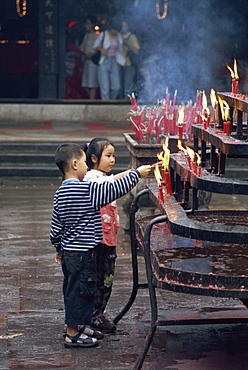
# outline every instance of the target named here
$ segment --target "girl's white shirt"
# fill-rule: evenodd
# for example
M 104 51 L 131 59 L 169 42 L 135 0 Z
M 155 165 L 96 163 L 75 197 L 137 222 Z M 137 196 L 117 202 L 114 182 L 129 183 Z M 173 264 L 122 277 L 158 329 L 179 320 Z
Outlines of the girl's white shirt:
M 84 181 L 88 181 L 93 182 L 102 183 L 106 181 L 114 182 L 114 175 L 106 175 L 101 171 L 93 169 L 90 169 L 86 174 L 84 178 Z
M 93 45 L 93 49 L 97 49 L 96 48 L 101 46 L 102 39 L 104 38 L 102 47 L 106 50 L 110 47 L 111 43 L 111 41 L 109 35 L 107 31 L 103 31 L 98 37 L 95 41 Z M 125 62 L 125 55 L 123 49 L 123 42 L 122 37 L 120 33 L 118 33 L 118 46 L 116 52 L 116 60 L 119 65 L 124 66 Z M 101 57 L 99 63 L 100 65 L 106 57 L 105 55 L 101 55 Z

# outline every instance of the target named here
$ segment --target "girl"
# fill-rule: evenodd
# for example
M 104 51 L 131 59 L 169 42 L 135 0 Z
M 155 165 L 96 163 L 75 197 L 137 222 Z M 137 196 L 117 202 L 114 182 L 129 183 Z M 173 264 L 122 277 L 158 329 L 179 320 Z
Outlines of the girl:
M 101 331 L 105 332 L 112 332 L 116 330 L 116 326 L 103 315 L 106 306 L 111 294 L 115 266 L 117 237 L 117 233 L 119 226 L 119 218 L 117 210 L 116 201 L 114 201 L 101 208 L 101 214 L 103 234 L 103 239 L 97 247 L 97 291 L 95 300 L 93 317 L 91 323 L 91 327 L 96 328 Z M 128 174 L 129 170 L 115 175 L 106 176 L 106 173 L 111 171 L 115 163 L 115 147 L 107 138 L 97 137 L 91 141 L 86 151 L 87 165 L 89 169 L 84 179 L 88 181 L 102 183 L 106 181 L 111 181 L 111 182 Z

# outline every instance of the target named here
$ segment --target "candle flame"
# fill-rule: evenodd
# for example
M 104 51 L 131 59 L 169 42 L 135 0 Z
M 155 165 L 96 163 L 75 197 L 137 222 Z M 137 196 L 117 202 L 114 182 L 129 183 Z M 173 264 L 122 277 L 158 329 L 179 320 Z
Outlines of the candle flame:
M 224 100 L 223 100 L 219 97 L 218 97 L 221 113 L 223 121 L 227 121 L 229 116 L 229 107 L 228 103 Z
M 158 184 L 158 186 L 161 186 L 162 183 L 161 179 L 162 181 L 162 177 L 160 172 L 159 167 L 157 164 L 154 169 L 154 175 Z
M 210 112 L 208 108 L 208 104 L 206 94 L 204 90 L 203 89 L 202 96 L 202 102 L 203 110 L 207 112 L 208 116 Z
M 184 106 L 180 106 L 179 108 L 178 106 L 178 125 L 179 125 L 183 124 L 184 120 L 184 111 L 185 107 Z
M 218 103 L 218 99 L 217 101 L 215 90 L 212 88 L 210 92 L 210 98 L 213 109 L 215 109 Z
M 195 154 L 194 150 L 187 146 L 186 148 L 187 152 L 187 153 L 192 161 L 194 161 Z
M 235 78 L 234 72 L 230 66 L 228 65 L 226 65 L 226 66 L 230 72 L 232 80 L 233 79 Z
M 163 151 L 158 154 L 157 155 L 158 159 L 161 160 L 165 171 L 169 170 L 168 169 L 170 157 L 170 151 L 168 147 L 168 145 L 169 137 L 167 136 L 163 145 Z
M 197 165 L 200 166 L 201 162 L 201 158 L 199 154 L 197 153 L 195 153 L 195 154 L 197 158 Z
M 226 65 L 226 66 L 230 72 L 232 80 L 233 79 L 239 79 L 239 77 L 237 67 L 237 62 L 235 58 L 234 60 L 234 69 L 233 69 L 228 65 Z
M 239 79 L 238 71 L 237 66 L 237 62 L 235 58 L 234 60 L 234 71 L 235 79 Z
M 182 141 L 180 140 L 178 140 L 178 144 L 177 145 L 178 149 L 186 154 L 187 154 L 187 150 L 182 146 Z

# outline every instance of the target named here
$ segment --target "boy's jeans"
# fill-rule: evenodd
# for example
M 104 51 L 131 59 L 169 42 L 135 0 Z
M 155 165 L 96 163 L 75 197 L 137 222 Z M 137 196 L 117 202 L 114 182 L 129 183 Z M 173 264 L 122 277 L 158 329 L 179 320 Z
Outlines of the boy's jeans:
M 65 309 L 65 324 L 70 325 L 86 325 L 90 324 L 93 312 L 96 289 L 96 253 L 94 248 L 86 252 L 68 251 L 66 250 L 62 251 L 62 269 L 64 276 L 63 288 Z
M 103 100 L 116 99 L 118 95 L 120 87 L 120 84 L 118 67 L 115 56 L 107 56 L 103 61 L 98 67 L 98 80 L 100 88 L 101 95 L 101 99 Z

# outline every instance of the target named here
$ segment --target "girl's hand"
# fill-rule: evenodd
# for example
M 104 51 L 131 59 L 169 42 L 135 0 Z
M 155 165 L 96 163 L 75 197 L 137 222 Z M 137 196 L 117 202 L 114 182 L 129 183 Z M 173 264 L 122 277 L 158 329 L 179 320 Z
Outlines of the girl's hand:
M 137 168 L 137 169 L 141 176 L 144 177 L 148 176 L 149 172 L 150 174 L 151 169 L 151 165 L 143 165 Z

